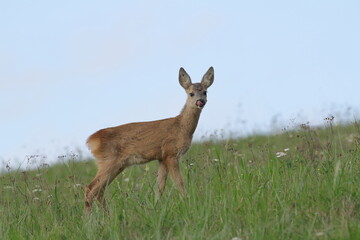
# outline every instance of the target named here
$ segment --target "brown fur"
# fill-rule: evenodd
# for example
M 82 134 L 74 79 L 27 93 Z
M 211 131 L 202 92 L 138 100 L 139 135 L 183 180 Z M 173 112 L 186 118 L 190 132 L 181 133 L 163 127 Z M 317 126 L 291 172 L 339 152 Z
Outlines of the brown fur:
M 87 141 L 88 146 L 97 161 L 98 167 L 98 171 L 95 177 L 85 190 L 85 212 L 90 212 L 94 197 L 106 207 L 105 201 L 103 198 L 105 187 L 113 181 L 115 177 L 127 167 L 136 164 L 142 164 L 154 160 L 159 160 L 159 166 L 157 179 L 158 185 L 158 192 L 161 196 L 165 186 L 168 173 L 183 194 L 185 191 L 184 185 L 179 171 L 179 167 L 178 163 L 180 158 L 189 148 L 191 144 L 193 134 L 197 126 L 201 111 L 203 106 L 199 106 L 198 100 L 202 99 L 204 106 L 206 102 L 206 89 L 212 84 L 214 77 L 214 72 L 212 66 L 204 76 L 201 83 L 192 84 L 189 76 L 182 67 L 179 71 L 179 78 L 180 85 L 185 89 L 188 96 L 185 106 L 179 115 L 175 117 L 156 121 L 132 123 L 104 129 L 98 131 L 89 137 Z

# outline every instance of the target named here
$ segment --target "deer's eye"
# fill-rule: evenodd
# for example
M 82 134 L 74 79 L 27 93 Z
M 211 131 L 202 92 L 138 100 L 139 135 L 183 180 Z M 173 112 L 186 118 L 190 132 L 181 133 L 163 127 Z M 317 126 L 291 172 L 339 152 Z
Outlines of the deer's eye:
M 206 96 L 207 95 L 207 91 L 205 91 L 202 93 Z
M 194 96 L 194 93 L 192 93 L 188 94 L 192 97 Z

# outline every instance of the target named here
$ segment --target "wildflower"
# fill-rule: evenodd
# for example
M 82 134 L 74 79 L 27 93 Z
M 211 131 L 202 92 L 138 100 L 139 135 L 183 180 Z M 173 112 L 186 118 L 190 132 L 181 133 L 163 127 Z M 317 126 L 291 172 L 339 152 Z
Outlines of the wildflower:
M 214 162 L 219 162 L 219 159 L 213 159 Z
M 288 155 L 284 152 L 277 152 L 276 155 L 277 159 L 278 158 Z
M 145 167 L 145 171 L 147 172 L 151 169 L 150 168 L 147 164 Z
M 284 151 L 285 152 L 289 151 L 291 149 L 289 148 L 285 148 Z
M 41 200 L 37 197 L 33 198 L 34 201 L 38 201 Z
M 315 236 L 324 236 L 326 234 L 323 232 L 317 232 L 316 231 Z
M 242 240 L 242 239 L 238 237 L 234 237 L 230 240 Z
M 31 192 L 35 193 L 38 192 L 42 192 L 42 189 L 38 188 L 36 188 Z
M 347 142 L 352 143 L 354 140 L 354 136 L 355 135 L 351 134 L 350 135 L 346 137 Z
M 125 178 L 124 180 L 125 182 L 129 182 L 129 178 Z
M 83 186 L 82 185 L 78 183 L 74 185 L 74 188 L 79 187 Z

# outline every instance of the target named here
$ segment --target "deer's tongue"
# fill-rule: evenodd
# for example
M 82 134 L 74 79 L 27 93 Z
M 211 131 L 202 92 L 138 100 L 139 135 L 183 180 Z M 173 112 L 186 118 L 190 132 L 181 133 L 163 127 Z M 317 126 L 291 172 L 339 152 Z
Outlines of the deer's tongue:
M 198 100 L 197 99 L 196 104 L 198 107 L 203 107 L 204 106 L 204 102 L 200 100 Z

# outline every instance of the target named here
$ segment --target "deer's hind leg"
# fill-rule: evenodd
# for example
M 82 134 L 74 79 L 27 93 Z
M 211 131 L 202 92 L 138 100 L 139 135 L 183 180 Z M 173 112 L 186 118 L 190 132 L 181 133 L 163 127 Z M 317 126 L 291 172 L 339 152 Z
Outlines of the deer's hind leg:
M 123 159 L 119 158 L 113 159 L 105 159 L 100 161 L 98 167 L 98 171 L 96 175 L 89 185 L 86 187 L 85 194 L 85 213 L 90 213 L 92 205 L 94 198 L 101 204 L 107 212 L 107 207 L 106 202 L 104 198 L 104 194 L 106 186 L 110 184 L 116 177 L 120 173 L 125 169 L 124 163 Z

